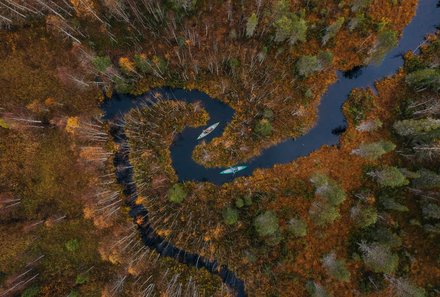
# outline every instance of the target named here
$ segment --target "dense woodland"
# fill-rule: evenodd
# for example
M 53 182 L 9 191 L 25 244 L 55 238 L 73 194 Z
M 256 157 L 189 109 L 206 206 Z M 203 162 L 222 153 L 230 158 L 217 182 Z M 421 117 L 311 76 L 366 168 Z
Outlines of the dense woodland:
M 371 63 L 380 64 L 388 51 L 397 45 L 402 31 L 414 15 L 418 0 L 90 0 L 0 0 L 0 209 L 0 296 L 235 296 L 235 292 L 213 274 L 163 256 L 143 245 L 137 229 L 143 218 L 131 219 L 124 194 L 114 177 L 113 155 L 119 148 L 109 135 L 109 125 L 101 119 L 101 100 L 115 92 L 137 95 L 162 86 L 200 90 L 230 105 L 236 113 L 221 137 L 197 146 L 192 158 L 206 167 L 229 166 L 249 159 L 282 140 L 306 134 L 316 121 L 318 101 L 336 78 L 336 72 Z M 376 83 L 377 94 L 370 89 L 354 89 L 342 108 L 348 123 L 338 146 L 326 146 L 291 163 L 262 170 L 220 186 L 196 182 L 180 183 L 172 166 L 169 149 L 175 136 L 186 127 L 204 127 L 209 116 L 199 105 L 163 100 L 155 93 L 153 106 L 132 110 L 124 119 L 139 196 L 135 202 L 148 208 L 151 224 L 157 233 L 180 248 L 227 266 L 244 282 L 247 296 L 363 296 L 432 297 L 440 295 L 440 35 L 433 32 L 420 46 L 420 53 L 406 53 L 404 67 L 392 76 Z

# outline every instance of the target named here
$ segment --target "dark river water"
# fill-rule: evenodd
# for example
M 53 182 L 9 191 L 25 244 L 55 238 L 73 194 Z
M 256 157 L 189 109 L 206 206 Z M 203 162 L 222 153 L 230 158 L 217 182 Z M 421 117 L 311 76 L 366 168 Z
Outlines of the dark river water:
M 426 34 L 434 31 L 435 27 L 440 24 L 440 11 L 437 0 L 420 0 L 416 16 L 406 28 L 398 46 L 388 54 L 383 62 L 379 65 L 371 65 L 364 67 L 359 67 L 355 73 L 338 73 L 338 81 L 331 85 L 322 99 L 319 108 L 319 118 L 315 126 L 306 134 L 296 139 L 288 139 L 265 150 L 258 156 L 245 163 L 236 165 L 247 165 L 247 169 L 232 176 L 219 175 L 219 172 L 226 168 L 206 168 L 196 163 L 192 158 L 192 151 L 199 142 L 195 140 L 204 128 L 187 128 L 177 136 L 171 148 L 173 165 L 180 181 L 191 181 L 210 182 L 216 184 L 224 184 L 239 176 L 249 176 L 256 168 L 269 168 L 276 164 L 282 164 L 290 162 L 300 157 L 305 156 L 324 145 L 337 145 L 340 137 L 333 131 L 338 130 L 345 126 L 345 120 L 341 110 L 342 105 L 347 99 L 352 89 L 374 87 L 374 82 L 393 74 L 403 65 L 402 55 L 409 50 L 415 50 L 423 41 Z M 236 292 L 238 296 L 245 296 L 245 287 L 243 281 L 239 279 L 225 266 L 221 266 L 215 261 L 210 261 L 202 258 L 196 254 L 185 252 L 157 235 L 148 222 L 148 211 L 142 206 L 136 205 L 134 201 L 138 194 L 136 186 L 133 181 L 133 170 L 131 166 L 127 149 L 128 141 L 123 127 L 115 124 L 124 114 L 134 108 L 140 107 L 144 103 L 146 98 L 151 98 L 151 92 L 137 97 L 121 94 L 114 94 L 111 100 L 106 100 L 103 104 L 104 119 L 109 121 L 113 138 L 122 148 L 115 155 L 114 162 L 117 180 L 124 189 L 124 194 L 128 197 L 126 202 L 131 208 L 130 214 L 134 219 L 140 216 L 145 217 L 143 225 L 138 225 L 142 239 L 147 246 L 155 250 L 163 256 L 173 257 L 181 263 L 206 269 L 211 272 L 220 276 L 224 282 Z M 199 91 L 190 91 L 179 89 L 161 88 L 151 91 L 161 93 L 163 97 L 173 100 L 181 100 L 189 103 L 200 102 L 205 110 L 209 113 L 210 119 L 207 126 L 217 122 L 221 123 L 217 129 L 205 139 L 208 141 L 221 135 L 225 127 L 231 120 L 235 112 L 225 104 Z
M 241 176 L 249 176 L 256 168 L 269 168 L 276 164 L 288 163 L 300 157 L 305 156 L 324 145 L 336 145 L 339 141 L 339 136 L 333 132 L 345 126 L 345 121 L 341 107 L 348 97 L 352 89 L 359 88 L 373 87 L 374 82 L 395 73 L 403 64 L 402 54 L 410 50 L 415 50 L 423 40 L 426 34 L 434 31 L 435 26 L 440 24 L 440 9 L 436 8 L 437 0 L 421 0 L 415 18 L 406 28 L 397 48 L 391 51 L 380 65 L 371 65 L 358 69 L 354 75 L 346 75 L 339 71 L 337 82 L 330 86 L 321 101 L 319 108 L 319 118 L 315 126 L 306 134 L 296 139 L 288 139 L 266 149 L 258 156 L 246 162 L 236 165 L 247 165 L 247 169 L 234 175 L 222 175 L 218 173 L 226 168 L 206 168 L 192 160 L 192 153 L 195 147 L 200 142 L 195 139 L 205 127 L 193 128 L 187 128 L 177 136 L 171 148 L 173 165 L 180 181 L 205 181 L 217 184 L 229 182 L 234 178 Z M 197 90 L 188 91 L 181 89 L 161 88 L 137 97 L 121 94 L 114 94 L 112 99 L 105 102 L 102 107 L 106 119 L 120 116 L 143 103 L 145 98 L 151 98 L 152 93 L 160 93 L 165 98 L 180 100 L 191 103 L 200 101 L 205 109 L 211 116 L 207 126 L 220 121 L 220 126 L 204 139 L 208 141 L 221 135 L 225 127 L 231 120 L 235 112 L 227 105 Z

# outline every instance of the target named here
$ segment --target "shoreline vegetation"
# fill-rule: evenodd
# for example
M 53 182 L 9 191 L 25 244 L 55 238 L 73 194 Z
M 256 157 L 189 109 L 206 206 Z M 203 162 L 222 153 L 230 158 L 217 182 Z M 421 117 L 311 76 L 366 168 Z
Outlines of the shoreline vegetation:
M 398 41 L 400 33 L 413 17 L 418 1 L 379 0 L 323 1 L 183 1 L 7 0 L 8 9 L 0 10 L 0 87 L 0 294 L 7 296 L 235 296 L 216 276 L 159 255 L 145 247 L 124 203 L 125 195 L 114 179 L 113 154 L 121 148 L 108 138 L 108 126 L 100 120 L 101 91 L 139 94 L 164 85 L 200 90 L 230 105 L 237 113 L 220 138 L 198 146 L 192 157 L 205 166 L 230 165 L 258 154 L 262 149 L 287 138 L 305 134 L 316 120 L 316 108 L 327 87 L 335 80 L 336 70 L 344 71 L 369 62 L 378 62 Z M 377 94 L 367 89 L 355 89 L 343 107 L 348 124 L 338 147 L 324 147 L 293 162 L 255 171 L 252 176 L 239 178 L 221 186 L 194 182 L 178 183 L 171 162 L 169 148 L 175 135 L 186 126 L 205 125 L 208 115 L 195 104 L 165 101 L 132 113 L 126 118 L 134 176 L 140 195 L 135 202 L 148 208 L 150 222 L 159 234 L 180 248 L 226 265 L 244 282 L 247 296 L 359 296 L 434 297 L 440 290 L 439 240 L 440 216 L 439 193 L 440 43 L 438 34 L 429 35 L 419 54 L 406 53 L 404 67 L 394 75 L 376 83 Z

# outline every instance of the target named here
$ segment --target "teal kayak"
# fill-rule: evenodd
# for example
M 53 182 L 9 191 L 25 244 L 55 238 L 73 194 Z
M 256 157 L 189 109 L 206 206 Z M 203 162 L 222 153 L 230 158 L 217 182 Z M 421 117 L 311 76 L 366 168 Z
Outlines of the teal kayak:
M 233 166 L 235 167 L 230 167 L 230 168 L 225 170 L 219 173 L 224 175 L 227 174 L 234 174 L 247 168 L 247 166 Z

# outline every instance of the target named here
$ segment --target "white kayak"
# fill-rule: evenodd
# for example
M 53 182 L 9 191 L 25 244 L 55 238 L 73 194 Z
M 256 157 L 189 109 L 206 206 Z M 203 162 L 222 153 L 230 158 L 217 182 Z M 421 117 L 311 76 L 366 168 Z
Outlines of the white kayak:
M 247 166 L 233 166 L 235 167 L 230 167 L 230 168 L 225 170 L 219 173 L 222 174 L 234 174 L 247 168 Z
M 203 132 L 198 136 L 197 140 L 199 140 L 205 137 L 214 131 L 220 123 L 221 122 L 218 122 L 214 124 L 203 130 Z

